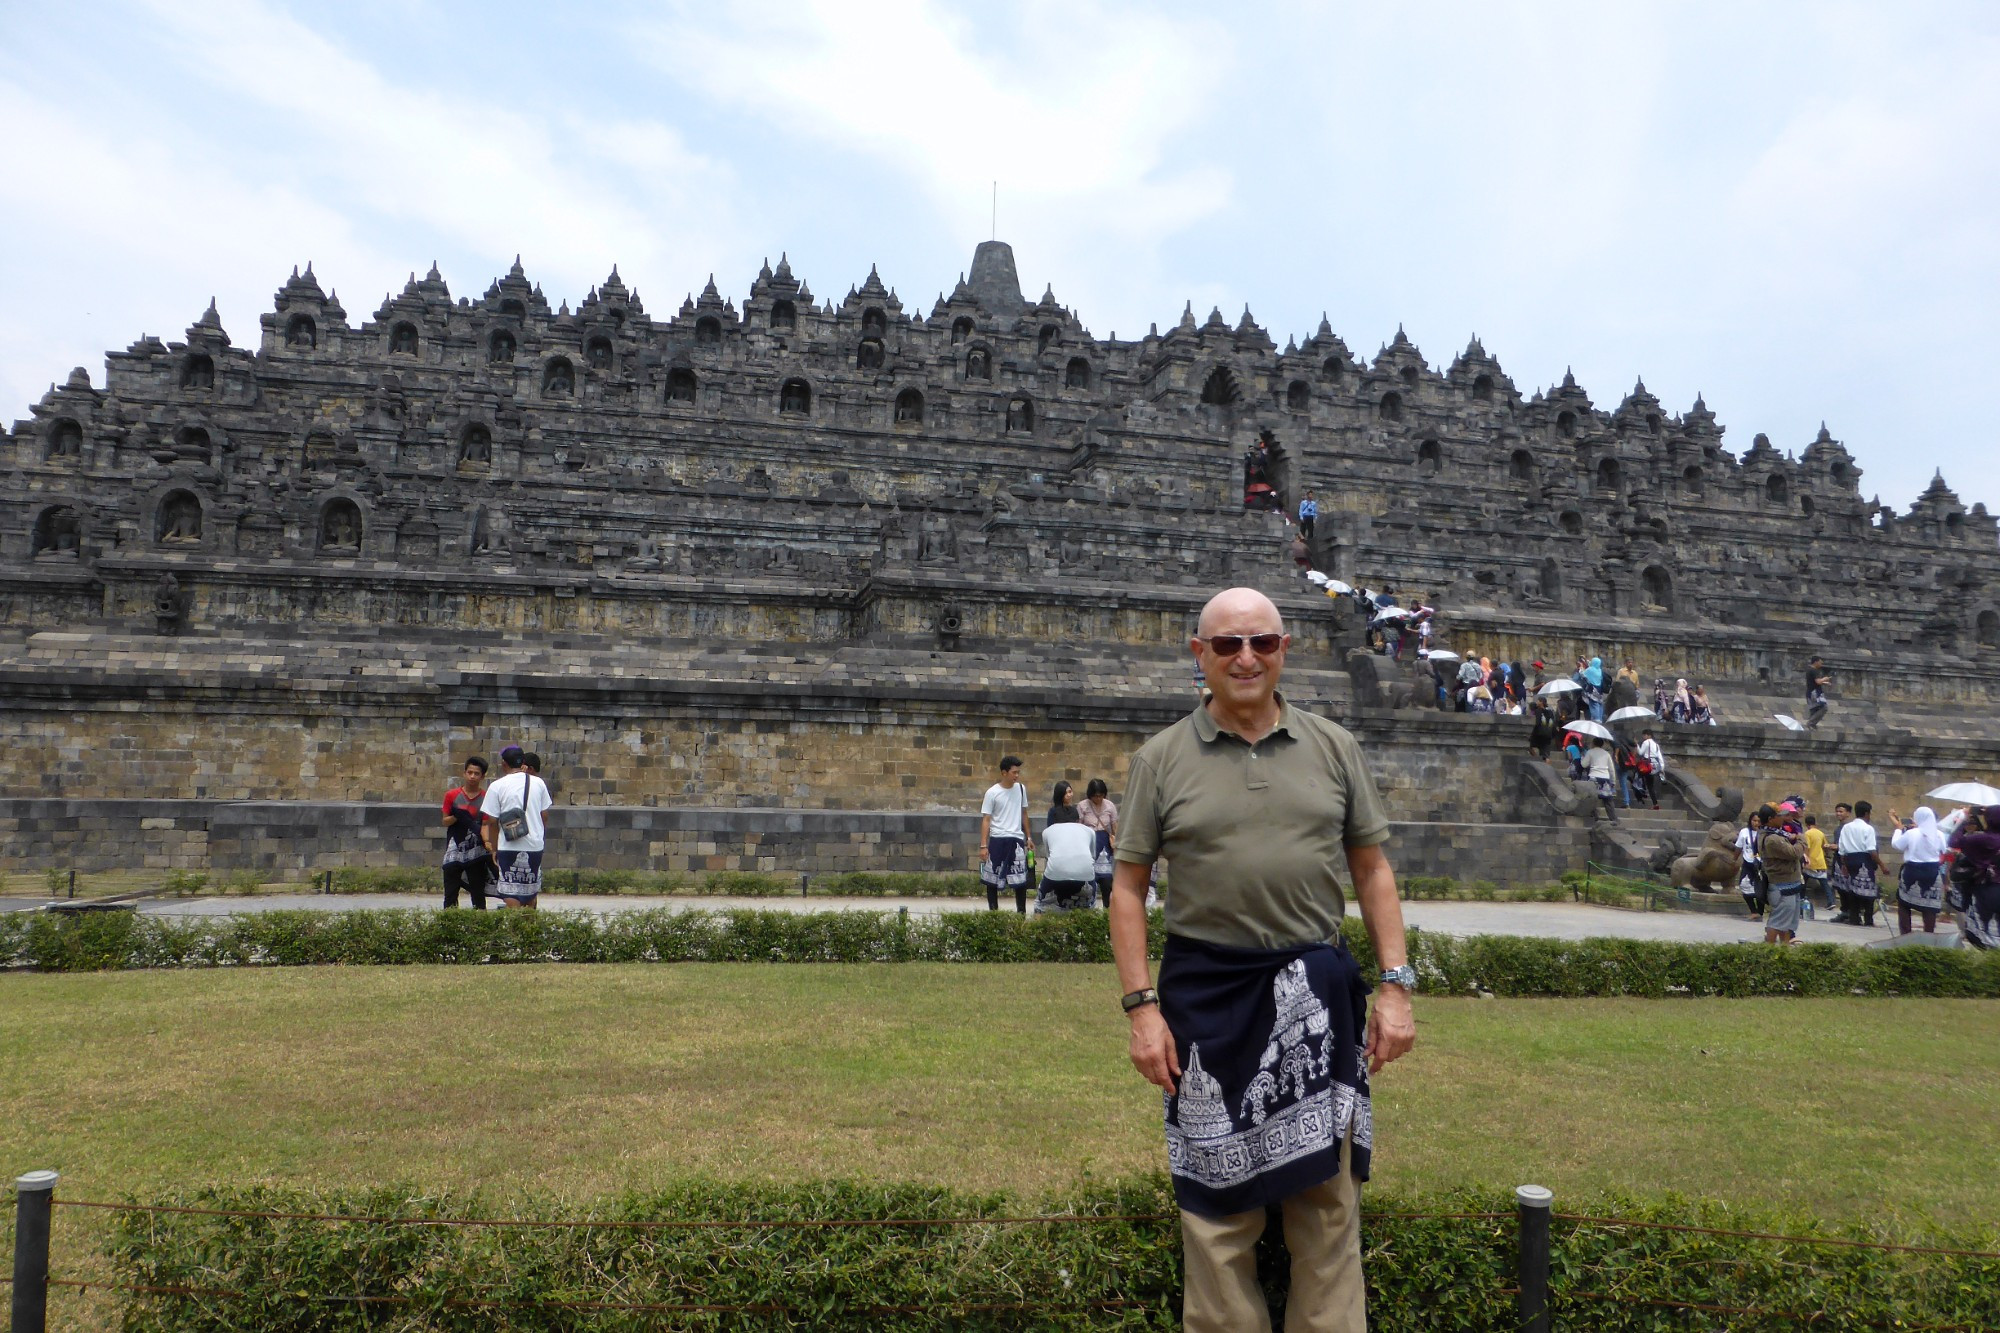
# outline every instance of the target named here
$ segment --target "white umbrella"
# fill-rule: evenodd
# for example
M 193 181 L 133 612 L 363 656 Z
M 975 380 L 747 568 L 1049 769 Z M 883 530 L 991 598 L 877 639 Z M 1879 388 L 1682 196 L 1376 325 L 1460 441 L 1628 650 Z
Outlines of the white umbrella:
M 1448 650 L 1431 650 L 1422 655 L 1433 661 L 1461 661 L 1461 655 Z
M 1559 678 L 1544 685 L 1537 693 L 1538 697 L 1549 697 L 1569 692 L 1579 691 L 1582 687 L 1573 680 L 1566 678 Z
M 1774 718 L 1791 731 L 1804 731 L 1808 729 L 1804 724 L 1794 717 L 1783 714 L 1773 714 Z
M 1564 730 L 1607 740 L 1615 740 L 1614 736 L 1610 729 L 1601 723 L 1589 720 L 1579 720 L 1568 725 Z
M 1947 784 L 1925 794 L 1928 798 L 1982 807 L 2000 804 L 2000 788 L 1974 781 L 1962 781 Z
M 1657 714 L 1651 710 L 1640 706 L 1627 706 L 1616 710 L 1610 714 L 1608 720 L 1612 722 L 1621 722 L 1644 718 L 1657 720 Z
M 1307 579 L 1316 585 L 1324 586 L 1329 580 L 1329 576 L 1318 570 L 1309 570 L 1306 575 Z
M 1352 586 L 1341 580 L 1329 578 L 1325 583 L 1325 587 L 1329 595 L 1350 595 L 1354 590 Z
M 1395 606 L 1379 608 L 1376 612 L 1374 618 L 1378 620 L 1389 619 L 1404 619 L 1409 617 L 1414 613 L 1406 608 Z

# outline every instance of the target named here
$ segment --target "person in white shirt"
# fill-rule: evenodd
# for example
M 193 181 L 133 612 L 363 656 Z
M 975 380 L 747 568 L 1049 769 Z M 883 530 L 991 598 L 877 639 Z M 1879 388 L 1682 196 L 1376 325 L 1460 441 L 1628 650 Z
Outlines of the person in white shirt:
M 1613 800 L 1616 794 L 1616 767 L 1611 751 L 1602 739 L 1593 738 L 1584 758 L 1585 772 L 1602 804 L 1607 821 L 1615 822 Z
M 482 836 L 496 863 L 494 886 L 488 891 L 501 898 L 504 906 L 536 909 L 542 882 L 542 862 L 552 799 L 545 782 L 525 767 L 526 756 L 520 746 L 508 745 L 499 755 L 504 774 L 489 785 L 480 806 L 482 818 Z
M 980 846 L 984 854 L 979 873 L 987 891 L 989 910 L 999 910 L 999 894 L 1002 889 L 1013 889 L 1018 913 L 1027 914 L 1027 840 L 1032 832 L 1026 809 L 1026 787 L 1020 780 L 1022 761 L 1018 756 L 1006 755 L 1000 762 L 1000 781 L 987 789 L 982 804 Z
M 1045 862 L 1036 905 L 1037 913 L 1067 912 L 1094 905 L 1095 854 L 1096 832 L 1081 821 L 1072 785 L 1065 781 L 1057 782 L 1043 832 Z
M 1869 821 L 1872 811 L 1871 803 L 1862 800 L 1851 807 L 1845 803 L 1836 804 L 1835 810 L 1840 826 L 1836 845 L 1837 853 L 1831 867 L 1835 890 L 1839 895 L 1842 911 L 1839 921 L 1845 924 L 1873 927 L 1879 892 L 1877 876 L 1881 868 L 1877 835 Z
M 1639 760 L 1646 770 L 1640 775 L 1653 809 L 1660 809 L 1659 796 L 1661 781 L 1667 767 L 1663 751 L 1651 730 L 1645 730 L 1636 751 Z

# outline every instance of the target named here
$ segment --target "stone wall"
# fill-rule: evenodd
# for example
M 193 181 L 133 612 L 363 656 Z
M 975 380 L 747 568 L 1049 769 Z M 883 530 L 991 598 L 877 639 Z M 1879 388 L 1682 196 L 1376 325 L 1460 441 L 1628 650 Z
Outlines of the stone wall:
M 437 806 L 363 802 L 0 800 L 0 859 L 15 870 L 183 869 L 222 875 L 246 869 L 277 879 L 302 878 L 317 870 L 346 867 L 407 867 L 436 864 L 443 846 Z M 976 868 L 978 815 L 958 812 L 898 812 L 600 806 L 559 808 L 551 822 L 550 870 L 748 871 L 781 874 L 966 871 Z M 1583 864 L 1589 844 L 1588 825 L 1575 820 L 1561 826 L 1395 823 L 1389 851 L 1399 874 L 1544 884 Z

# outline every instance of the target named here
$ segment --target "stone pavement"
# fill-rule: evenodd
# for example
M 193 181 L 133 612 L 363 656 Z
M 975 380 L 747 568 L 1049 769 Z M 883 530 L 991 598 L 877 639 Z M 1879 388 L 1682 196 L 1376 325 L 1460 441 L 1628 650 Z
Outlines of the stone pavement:
M 1570 903 L 1529 903 L 1416 901 L 1403 905 L 1408 925 L 1454 935 L 1490 934 L 1562 939 L 1602 937 L 1699 942 L 1761 941 L 1762 927 L 1747 917 L 1666 911 L 1644 912 Z M 544 894 L 543 910 L 606 913 L 654 909 L 757 909 L 795 911 L 892 911 L 906 907 L 915 915 L 986 909 L 983 899 L 959 898 L 837 897 L 611 896 Z M 175 917 L 220 916 L 294 909 L 341 911 L 364 909 L 436 907 L 437 897 L 417 894 L 277 894 L 253 896 L 146 900 L 139 905 L 143 914 Z M 1868 930 L 1821 921 L 1802 922 L 1801 937 L 1804 941 L 1859 944 L 1888 935 L 1884 925 Z M 0 900 L 0 910 L 30 909 L 40 904 L 26 899 Z

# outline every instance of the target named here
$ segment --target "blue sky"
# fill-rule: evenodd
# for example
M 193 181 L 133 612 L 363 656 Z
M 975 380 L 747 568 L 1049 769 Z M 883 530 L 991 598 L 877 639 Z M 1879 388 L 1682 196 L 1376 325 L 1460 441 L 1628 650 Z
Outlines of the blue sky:
M 784 251 L 818 294 L 839 297 L 874 264 L 909 303 L 948 289 L 988 231 L 991 182 L 1030 297 L 1048 283 L 1094 332 L 1129 337 L 1194 308 L 1250 309 L 1278 340 L 1310 334 L 1323 311 L 1354 350 L 1370 355 L 1402 324 L 1432 363 L 1447 363 L 1475 331 L 1526 392 L 1574 372 L 1600 405 L 1615 405 L 1638 376 L 1676 412 L 1703 392 L 1740 454 L 1758 431 L 1796 452 L 1825 421 L 1865 468 L 1863 490 L 1903 507 L 1940 466 L 1963 498 L 2000 509 L 1988 383 L 2000 349 L 2000 7 L 1988 3 L 1238 5 L 1030 3 L 528 5 L 12 0 L 0 12 L 0 398 L 9 420 L 79 363 L 101 384 L 103 352 L 149 332 L 177 338 L 213 296 L 239 344 L 294 264 L 310 260 L 357 320 L 434 258 L 455 293 L 477 295 L 517 254 L 551 299 L 578 299 L 615 264 L 657 312 L 709 277 L 739 302 L 761 260 Z

